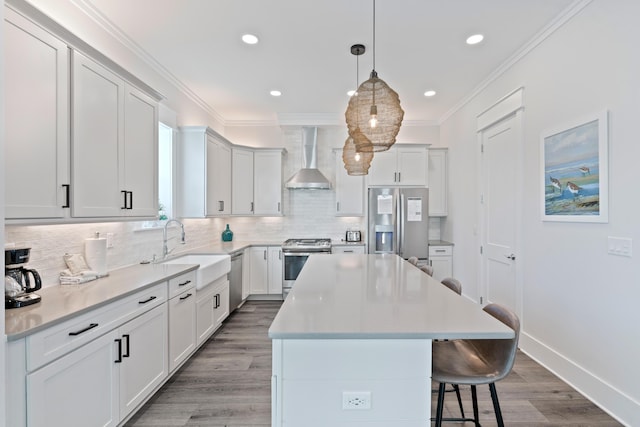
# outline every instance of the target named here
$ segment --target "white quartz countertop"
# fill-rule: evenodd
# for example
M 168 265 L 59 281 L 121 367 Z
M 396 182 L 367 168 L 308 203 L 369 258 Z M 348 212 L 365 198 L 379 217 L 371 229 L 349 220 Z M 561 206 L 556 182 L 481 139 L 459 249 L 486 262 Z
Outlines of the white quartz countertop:
M 95 309 L 141 290 L 198 268 L 198 265 L 178 264 L 140 264 L 111 271 L 108 276 L 92 281 L 77 285 L 61 285 L 41 289 L 36 292 L 43 298 L 40 302 L 26 307 L 5 310 L 5 330 L 8 340 L 15 340 L 83 313 L 90 310 Z
M 310 256 L 298 277 L 295 284 L 269 329 L 269 336 L 273 339 L 326 339 L 333 338 L 356 339 L 407 339 L 512 338 L 514 334 L 510 328 L 483 311 L 481 306 L 464 297 L 458 295 L 411 264 L 394 255 L 333 254 Z

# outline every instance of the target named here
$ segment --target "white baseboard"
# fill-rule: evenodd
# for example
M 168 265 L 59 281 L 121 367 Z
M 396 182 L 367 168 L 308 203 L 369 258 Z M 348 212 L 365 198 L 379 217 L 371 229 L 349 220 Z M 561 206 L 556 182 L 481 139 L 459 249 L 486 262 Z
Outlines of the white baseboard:
M 530 335 L 522 332 L 519 341 L 519 347 L 523 352 L 577 390 L 579 392 L 619 422 L 627 426 L 640 426 L 640 403 L 591 373 Z

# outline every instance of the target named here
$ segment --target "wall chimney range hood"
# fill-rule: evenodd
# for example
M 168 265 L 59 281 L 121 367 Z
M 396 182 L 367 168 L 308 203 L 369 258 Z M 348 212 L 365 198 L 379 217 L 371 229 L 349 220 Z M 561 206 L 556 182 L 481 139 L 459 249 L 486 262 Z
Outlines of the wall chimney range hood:
M 302 153 L 303 167 L 292 176 L 288 180 L 285 185 L 287 189 L 331 189 L 331 183 L 317 168 L 317 127 L 302 127 Z

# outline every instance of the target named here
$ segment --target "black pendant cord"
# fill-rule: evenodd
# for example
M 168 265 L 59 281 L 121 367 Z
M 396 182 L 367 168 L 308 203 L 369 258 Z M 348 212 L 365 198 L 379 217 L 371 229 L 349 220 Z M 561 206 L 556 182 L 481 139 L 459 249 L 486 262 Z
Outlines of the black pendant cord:
M 373 66 L 372 77 L 374 73 L 375 75 L 375 54 L 376 50 L 375 48 L 376 20 L 376 14 L 375 10 L 376 10 L 375 4 L 375 0 L 373 0 Z

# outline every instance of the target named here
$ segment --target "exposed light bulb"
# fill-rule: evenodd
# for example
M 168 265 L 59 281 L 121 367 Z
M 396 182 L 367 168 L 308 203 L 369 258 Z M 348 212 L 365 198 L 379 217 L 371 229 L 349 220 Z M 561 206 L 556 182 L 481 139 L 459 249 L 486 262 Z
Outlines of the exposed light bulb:
M 377 107 L 375 104 L 371 106 L 370 113 L 371 117 L 369 123 L 371 128 L 375 128 L 376 127 L 378 122 L 377 117 Z
M 361 156 L 359 152 L 356 152 L 355 156 L 354 157 L 355 161 L 358 162 L 360 161 L 361 157 Z

